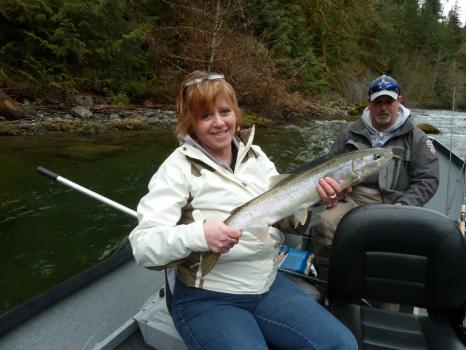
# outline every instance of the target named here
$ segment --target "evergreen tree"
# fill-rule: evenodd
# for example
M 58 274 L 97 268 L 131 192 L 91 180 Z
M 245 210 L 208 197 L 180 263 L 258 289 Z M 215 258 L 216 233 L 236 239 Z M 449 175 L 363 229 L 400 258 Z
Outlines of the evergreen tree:
M 302 6 L 299 2 L 284 3 L 278 0 L 256 0 L 251 7 L 251 13 L 255 18 L 255 32 L 270 50 L 275 60 L 277 70 L 276 74 L 277 78 L 289 81 L 291 89 L 304 93 L 304 95 L 311 96 L 321 91 L 325 88 L 325 81 L 322 77 L 323 66 L 314 53 L 313 42 L 313 34 L 306 29 L 311 15 L 308 9 Z
M 452 86 L 460 86 L 466 74 L 465 45 L 465 28 L 460 25 L 458 3 L 444 19 L 440 0 L 327 0 L 286 0 L 207 0 L 0 0 L 0 88 L 8 87 L 35 96 L 52 93 L 59 95 L 77 91 L 86 91 L 108 96 L 123 95 L 140 98 L 152 97 L 162 103 L 172 103 L 179 80 L 186 72 L 199 69 L 225 73 L 238 89 L 242 103 L 272 114 L 279 114 L 281 110 L 294 110 L 302 104 L 302 97 L 312 100 L 340 97 L 353 102 L 364 100 L 367 83 L 378 74 L 389 73 L 399 79 L 409 104 L 427 107 L 449 108 Z M 464 90 L 458 89 L 457 101 L 464 101 Z

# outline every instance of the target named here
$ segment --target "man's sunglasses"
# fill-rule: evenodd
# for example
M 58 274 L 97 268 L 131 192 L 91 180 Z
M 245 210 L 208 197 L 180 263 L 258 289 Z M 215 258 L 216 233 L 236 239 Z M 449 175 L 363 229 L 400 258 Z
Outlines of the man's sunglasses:
M 383 90 L 392 91 L 397 92 L 395 93 L 400 94 L 400 88 L 399 88 L 397 83 L 392 81 L 383 81 L 376 83 L 372 84 L 372 85 L 369 90 L 369 95 L 373 95 L 372 94 Z

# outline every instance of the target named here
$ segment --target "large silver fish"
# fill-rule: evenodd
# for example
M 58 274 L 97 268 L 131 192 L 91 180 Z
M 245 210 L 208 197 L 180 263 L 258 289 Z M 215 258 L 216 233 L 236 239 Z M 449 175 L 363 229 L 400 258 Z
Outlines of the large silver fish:
M 390 150 L 378 148 L 372 148 L 345 153 L 331 158 L 317 166 L 313 163 L 297 172 L 292 174 L 279 175 L 274 179 L 270 189 L 234 210 L 230 216 L 226 219 L 225 224 L 251 233 L 262 239 L 266 238 L 270 225 L 294 214 L 295 222 L 305 223 L 307 216 L 308 208 L 320 200 L 316 188 L 320 179 L 327 176 L 339 181 L 342 189 L 362 180 L 375 173 L 381 168 L 387 165 L 392 158 L 393 154 Z M 202 253 L 201 268 L 203 277 L 211 270 L 218 260 L 220 255 L 210 252 Z

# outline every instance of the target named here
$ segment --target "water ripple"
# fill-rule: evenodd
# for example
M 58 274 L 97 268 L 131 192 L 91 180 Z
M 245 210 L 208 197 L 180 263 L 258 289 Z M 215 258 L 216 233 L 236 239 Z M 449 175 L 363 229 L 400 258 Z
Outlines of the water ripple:
M 466 158 L 466 114 L 463 112 L 456 112 L 441 110 L 413 110 L 414 121 L 416 124 L 425 123 L 432 125 L 439 129 L 441 133 L 437 135 L 433 135 L 434 138 L 438 140 L 443 144 L 451 149 L 462 158 Z
M 14 208 L 9 208 L 5 210 L 2 209 L 2 216 L 5 217 L 1 219 L 0 223 L 4 224 L 12 222 L 16 220 L 25 218 L 26 217 L 34 217 L 38 215 L 33 209 L 31 209 L 24 205 L 20 205 L 22 206 L 12 207 Z
M 33 269 L 37 275 L 43 276 L 43 277 L 52 275 L 55 273 L 56 269 L 57 266 L 44 259 L 43 260 L 39 260 L 36 264 L 33 265 Z

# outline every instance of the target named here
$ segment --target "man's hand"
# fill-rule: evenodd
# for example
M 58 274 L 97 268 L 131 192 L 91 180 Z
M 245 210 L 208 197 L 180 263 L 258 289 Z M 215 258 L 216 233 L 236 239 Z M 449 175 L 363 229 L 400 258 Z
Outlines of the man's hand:
M 345 196 L 345 194 L 352 192 L 352 187 L 350 186 L 344 189 L 343 190 L 340 183 L 330 177 L 326 177 L 319 180 L 319 184 L 317 187 L 317 191 L 320 197 L 320 202 L 328 207 L 326 208 L 331 208 L 337 205 L 337 202 Z

